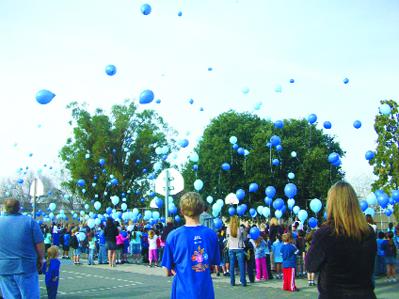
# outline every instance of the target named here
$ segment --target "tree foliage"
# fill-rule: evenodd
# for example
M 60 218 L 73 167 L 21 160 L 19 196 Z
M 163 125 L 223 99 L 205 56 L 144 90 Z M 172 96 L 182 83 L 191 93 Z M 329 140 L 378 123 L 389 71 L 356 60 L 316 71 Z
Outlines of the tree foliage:
M 368 162 L 373 166 L 373 173 L 377 176 L 377 180 L 373 184 L 373 190 L 382 189 L 389 194 L 392 190 L 399 189 L 399 115 L 398 104 L 393 100 L 383 100 L 380 104 L 388 104 L 391 108 L 391 115 L 384 115 L 380 112 L 375 118 L 374 129 L 378 135 L 377 142 L 375 157 Z M 396 218 L 399 219 L 399 212 L 396 204 L 395 213 Z
M 190 162 L 186 165 L 183 173 L 187 183 L 186 186 L 192 184 L 197 177 L 205 181 L 203 193 L 218 198 L 223 198 L 229 193 L 241 188 L 247 192 L 244 202 L 249 203 L 251 207 L 264 204 L 265 188 L 270 185 L 277 188 L 277 197 L 284 197 L 284 187 L 290 181 L 286 175 L 292 171 L 295 175 L 295 179 L 291 181 L 299 187 L 295 202 L 304 209 L 307 204 L 307 200 L 314 198 L 325 198 L 327 191 L 332 183 L 342 178 L 344 174 L 341 169 L 330 165 L 327 160 L 329 153 L 336 152 L 342 157 L 344 153 L 334 138 L 327 135 L 305 120 L 284 120 L 284 127 L 280 129 L 275 128 L 273 123 L 250 113 L 240 113 L 229 111 L 214 118 L 205 130 L 203 137 L 196 149 L 200 157 L 198 174 L 191 170 L 194 163 Z M 230 136 L 236 136 L 240 147 L 247 149 L 250 153 L 246 157 L 238 155 L 229 142 Z M 266 146 L 272 135 L 277 135 L 281 138 L 282 152 Z M 255 181 L 259 186 L 258 192 L 248 195 L 248 186 Z M 222 171 L 221 166 L 225 161 L 231 165 L 231 171 Z M 280 160 L 280 166 L 272 166 L 271 160 L 276 158 Z M 296 159 L 291 156 L 292 150 L 297 153 Z
M 72 114 L 73 138 L 68 138 L 66 145 L 61 149 L 60 155 L 70 173 L 70 179 L 65 184 L 74 195 L 80 197 L 86 202 L 100 201 L 102 205 L 102 210 L 111 205 L 109 198 L 115 194 L 121 198 L 119 206 L 122 202 L 122 198 L 126 198 L 128 206 L 140 206 L 140 200 L 149 189 L 148 175 L 152 170 L 154 162 L 160 161 L 162 157 L 156 155 L 154 149 L 167 144 L 166 135 L 169 129 L 160 116 L 151 110 L 137 111 L 137 106 L 132 102 L 127 101 L 122 105 L 113 106 L 109 115 L 105 114 L 103 110 L 98 109 L 92 114 L 87 111 L 86 107 L 73 102 L 68 106 Z M 78 179 L 82 179 L 86 182 L 83 188 L 77 185 Z M 117 185 L 110 184 L 113 177 L 118 181 Z M 100 159 L 104 159 L 105 163 L 103 166 L 99 163 Z

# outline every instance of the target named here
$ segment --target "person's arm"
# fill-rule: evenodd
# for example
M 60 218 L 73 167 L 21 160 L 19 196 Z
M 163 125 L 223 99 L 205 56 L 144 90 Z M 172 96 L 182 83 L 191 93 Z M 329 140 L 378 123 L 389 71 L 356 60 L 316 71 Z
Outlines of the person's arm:
M 37 255 L 37 266 L 38 272 L 41 272 L 43 268 L 43 265 L 45 261 L 44 256 L 45 247 L 43 242 L 41 242 L 36 244 L 35 243 L 35 248 Z
M 322 235 L 320 230 L 316 232 L 315 232 L 313 236 L 312 242 L 309 250 L 305 258 L 305 260 L 306 270 L 310 273 L 314 273 L 319 272 L 322 265 L 325 261 L 326 254 L 325 253 L 323 243 L 323 235 Z

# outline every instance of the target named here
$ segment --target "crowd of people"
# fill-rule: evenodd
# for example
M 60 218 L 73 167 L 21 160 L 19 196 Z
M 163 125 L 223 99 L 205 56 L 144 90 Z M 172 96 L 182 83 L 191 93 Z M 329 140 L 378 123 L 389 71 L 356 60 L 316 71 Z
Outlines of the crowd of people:
M 111 267 L 126 263 L 144 264 L 150 267 L 164 266 L 168 275 L 175 276 L 172 287 L 172 298 L 205 298 L 214 298 L 211 275 L 228 277 L 232 286 L 236 285 L 236 270 L 242 287 L 250 283 L 260 283 L 270 280 L 281 280 L 282 289 L 288 291 L 299 291 L 294 279 L 301 278 L 307 279 L 309 287 L 317 286 L 321 298 L 374 298 L 375 276 L 386 275 L 387 282 L 396 283 L 396 253 L 399 246 L 399 225 L 395 226 L 391 223 L 385 231 L 378 229 L 370 215 L 364 216 L 360 209 L 356 194 L 348 183 L 339 182 L 329 190 L 327 205 L 327 221 L 318 228 L 311 228 L 297 219 L 285 223 L 273 218 L 269 221 L 257 222 L 241 219 L 237 216 L 231 216 L 217 231 L 209 221 L 206 226 L 200 224 L 200 216 L 206 208 L 205 204 L 197 193 L 187 193 L 181 198 L 180 205 L 181 212 L 185 219 L 185 226 L 175 227 L 172 217 L 167 219 L 166 224 L 158 223 L 152 226 L 147 223 L 120 222 L 108 217 L 106 222 L 91 228 L 85 223 L 54 223 L 50 226 L 46 224 L 39 226 L 37 222 L 18 213 L 19 203 L 13 199 L 7 202 L 8 212 L 0 221 L 0 288 L 5 298 L 37 298 L 35 292 L 30 292 L 28 297 L 9 280 L 22 279 L 14 275 L 24 274 L 23 280 L 30 285 L 38 284 L 37 271 L 44 274 L 49 298 L 56 298 L 61 263 L 58 258 L 71 259 L 75 265 L 80 265 L 83 261 L 89 265 L 107 264 Z M 19 241 L 4 232 L 11 221 L 14 226 L 19 223 L 21 227 L 15 230 L 21 234 Z M 12 264 L 19 258 L 18 265 Z M 28 254 L 28 261 L 22 261 Z M 15 244 L 10 247 L 3 244 Z M 86 259 L 81 259 L 82 253 Z

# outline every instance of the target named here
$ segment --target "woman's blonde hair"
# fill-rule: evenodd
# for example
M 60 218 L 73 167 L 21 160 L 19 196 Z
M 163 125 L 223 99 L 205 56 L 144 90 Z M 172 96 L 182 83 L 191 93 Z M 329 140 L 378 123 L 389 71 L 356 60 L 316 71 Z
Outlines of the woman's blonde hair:
M 239 220 L 238 216 L 235 215 L 231 217 L 229 225 L 230 230 L 230 234 L 233 238 L 237 238 L 239 225 Z
M 50 261 L 51 259 L 55 259 L 57 258 L 59 253 L 59 249 L 58 246 L 52 245 L 54 246 L 49 247 L 47 251 L 46 266 L 46 271 L 48 271 L 50 265 Z
M 271 225 L 277 226 L 278 225 L 278 221 L 277 218 L 273 217 L 272 219 L 271 217 L 270 224 Z
M 348 183 L 343 181 L 339 181 L 331 187 L 328 193 L 327 206 L 327 222 L 333 229 L 336 236 L 344 236 L 359 240 L 364 236 L 370 233 L 369 226 L 361 210 L 357 196 L 352 186 Z
M 200 214 L 204 212 L 205 208 L 205 204 L 201 197 L 199 193 L 193 192 L 189 192 L 185 194 L 181 197 L 180 204 L 180 208 L 183 215 L 191 218 L 199 216 Z

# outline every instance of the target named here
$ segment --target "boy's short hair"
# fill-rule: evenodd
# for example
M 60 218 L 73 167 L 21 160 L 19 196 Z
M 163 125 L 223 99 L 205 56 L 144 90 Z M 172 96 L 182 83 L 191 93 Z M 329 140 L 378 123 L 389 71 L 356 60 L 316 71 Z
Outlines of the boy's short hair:
M 199 193 L 193 192 L 189 192 L 185 194 L 181 197 L 180 203 L 180 207 L 182 214 L 188 217 L 195 217 L 200 215 L 205 209 L 205 204 L 201 197 Z
M 282 241 L 285 242 L 290 242 L 291 240 L 291 234 L 289 233 L 284 233 L 282 236 Z

